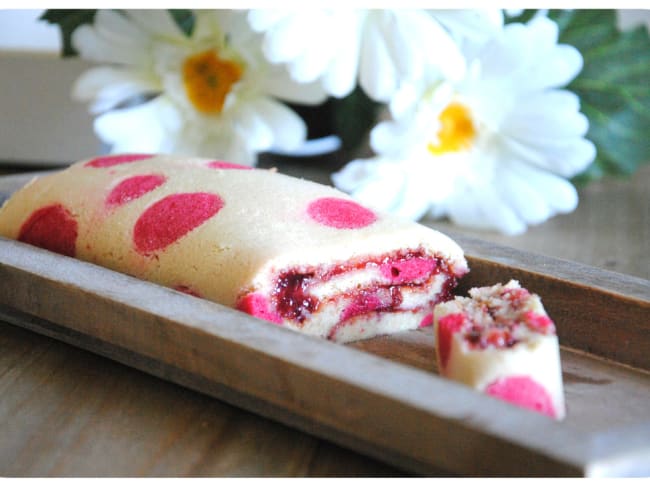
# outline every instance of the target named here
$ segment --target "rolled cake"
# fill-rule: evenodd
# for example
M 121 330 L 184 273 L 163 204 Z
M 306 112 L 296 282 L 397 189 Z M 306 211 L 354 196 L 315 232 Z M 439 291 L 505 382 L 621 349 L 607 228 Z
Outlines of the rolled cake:
M 469 270 L 461 248 L 447 236 L 425 226 L 369 210 L 331 187 L 265 170 L 218 161 L 160 155 L 121 154 L 81 161 L 62 171 L 36 179 L 9 199 L 0 211 L 0 235 L 84 260 L 232 307 L 268 321 L 320 337 L 346 342 L 432 324 L 431 312 L 435 304 L 450 297 L 458 278 Z
M 505 285 L 499 284 L 488 287 L 474 288 L 469 291 L 469 298 L 461 297 L 436 305 L 434 309 L 434 328 L 438 366 L 442 376 L 461 382 L 487 394 L 558 419 L 565 417 L 565 408 L 559 346 L 554 323 L 547 314 L 538 296 L 521 287 L 518 281 L 512 280 Z

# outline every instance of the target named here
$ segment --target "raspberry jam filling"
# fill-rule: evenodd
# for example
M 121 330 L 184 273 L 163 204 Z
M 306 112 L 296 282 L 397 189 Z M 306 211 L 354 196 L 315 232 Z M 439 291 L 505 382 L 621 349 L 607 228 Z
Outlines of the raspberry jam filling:
M 521 340 L 514 337 L 511 328 L 499 327 L 499 326 L 487 328 L 475 325 L 472 325 L 464 334 L 465 341 L 474 349 L 485 349 L 490 346 L 498 348 L 510 348 L 517 344 Z
M 317 307 L 319 303 L 318 299 L 309 294 L 309 288 L 315 283 L 315 272 L 307 273 L 287 272 L 280 275 L 276 283 L 274 291 L 274 299 L 278 313 L 284 318 L 301 323 L 305 321 Z
M 555 334 L 555 325 L 547 315 L 527 309 L 531 295 L 526 289 L 506 289 L 495 299 L 482 300 L 470 312 L 454 314 L 440 319 L 440 324 L 444 327 L 447 321 L 453 319 L 457 326 L 456 331 L 461 333 L 463 339 L 471 349 L 502 348 L 510 348 L 523 341 L 532 333 L 551 335 Z
M 338 276 L 374 268 L 377 269 L 378 279 L 364 286 L 358 287 L 332 297 L 328 297 L 325 301 L 343 300 L 346 304 L 340 316 L 340 323 L 358 316 L 376 312 L 396 311 L 402 305 L 403 299 L 402 288 L 419 289 L 428 287 L 435 276 L 441 273 L 447 275 L 440 293 L 434 298 L 436 303 L 450 298 L 457 282 L 456 278 L 442 259 L 426 255 L 422 250 L 399 252 L 377 258 L 350 262 L 330 267 L 313 268 L 308 270 L 289 270 L 280 274 L 276 280 L 271 299 L 278 314 L 285 319 L 302 324 L 322 305 L 323 300 L 310 292 L 316 286 Z

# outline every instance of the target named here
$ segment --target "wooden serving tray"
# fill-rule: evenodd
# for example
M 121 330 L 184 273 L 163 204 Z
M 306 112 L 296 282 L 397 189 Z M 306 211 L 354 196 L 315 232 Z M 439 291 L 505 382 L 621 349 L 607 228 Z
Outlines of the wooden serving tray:
M 444 471 L 466 475 L 575 476 L 650 476 L 650 281 L 452 235 L 466 251 L 471 270 L 457 290 L 515 279 L 540 296 L 557 326 L 560 340 L 568 418 L 560 422 L 492 398 L 438 376 L 431 328 L 343 345 L 299 334 L 222 306 L 93 265 L 0 237 L 0 319 L 66 342 L 209 395 L 379 459 L 397 467 L 423 474 Z M 8 194 L 27 181 L 22 177 L 0 178 L 0 193 Z

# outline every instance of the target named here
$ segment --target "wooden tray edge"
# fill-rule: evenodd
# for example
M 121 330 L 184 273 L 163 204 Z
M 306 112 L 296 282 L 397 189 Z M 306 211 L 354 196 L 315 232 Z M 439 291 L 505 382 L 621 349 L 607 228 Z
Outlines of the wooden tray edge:
M 205 379 L 222 390 L 228 388 L 255 402 L 272 405 L 267 415 L 289 424 L 313 425 L 318 434 L 375 456 L 390 452 L 387 461 L 420 472 L 441 469 L 472 474 L 584 475 L 590 466 L 604 466 L 598 459 L 606 460 L 615 455 L 635 459 L 638 445 L 644 446 L 644 438 L 631 440 L 622 453 L 620 444 L 614 454 L 607 445 L 594 450 L 590 435 L 565 428 L 551 420 L 500 402 L 426 373 L 348 348 L 280 329 L 235 311 L 92 265 L 8 240 L 0 240 L 0 274 L 6 285 L 0 293 L 0 302 L 45 321 L 61 323 L 81 337 L 89 337 L 129 351 L 133 354 L 159 360 L 165 365 Z M 380 412 L 392 412 L 407 420 L 396 427 Z M 413 445 L 423 438 L 438 440 L 442 446 L 424 445 L 414 451 Z M 469 467 L 466 452 L 483 453 L 478 464 Z M 351 406 L 370 403 L 380 406 L 375 412 L 355 410 Z M 441 447 L 452 445 L 460 438 L 464 441 L 463 449 L 450 451 Z M 64 263 L 68 272 L 62 281 L 58 279 L 56 268 Z M 128 331 L 132 322 L 143 326 L 139 332 Z M 73 312 L 66 303 L 78 303 Z M 169 344 L 184 344 L 168 351 Z M 439 395 L 422 394 L 438 390 Z M 338 391 L 332 398 L 326 391 Z M 314 398 L 314 390 L 324 392 Z M 508 421 L 494 423 L 494 418 Z M 523 465 L 527 472 L 518 472 Z

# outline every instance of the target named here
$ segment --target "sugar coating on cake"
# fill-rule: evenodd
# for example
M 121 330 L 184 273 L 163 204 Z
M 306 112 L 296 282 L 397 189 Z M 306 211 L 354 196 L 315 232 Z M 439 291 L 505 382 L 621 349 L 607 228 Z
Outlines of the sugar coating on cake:
M 93 263 L 237 309 L 277 325 L 340 342 L 345 342 L 432 325 L 431 312 L 435 304 L 450 298 L 458 279 L 469 271 L 461 248 L 450 238 L 428 227 L 368 209 L 335 188 L 278 173 L 224 161 L 163 155 L 121 154 L 83 160 L 60 172 L 38 178 L 12 196 L 0 210 L 0 235 Z
M 468 385 L 487 394 L 561 420 L 565 415 L 565 408 L 559 346 L 555 325 L 546 312 L 539 296 L 521 287 L 518 281 L 512 280 L 505 284 L 470 289 L 468 297 L 461 297 L 436 305 L 434 309 L 434 328 L 438 367 L 441 375 Z

